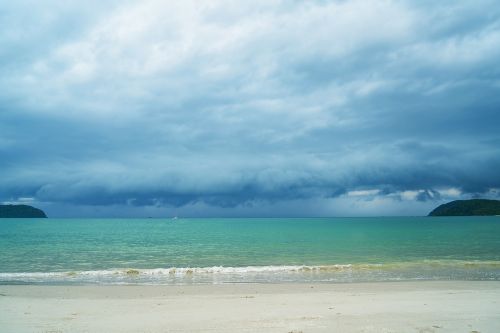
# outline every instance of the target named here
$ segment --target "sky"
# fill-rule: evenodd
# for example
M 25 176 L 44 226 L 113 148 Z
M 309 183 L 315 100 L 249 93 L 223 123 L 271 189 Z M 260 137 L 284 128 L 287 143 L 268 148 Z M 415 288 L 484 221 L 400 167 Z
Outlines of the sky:
M 474 198 L 500 198 L 500 7 L 497 0 L 427 1 L 350 0 L 338 1 L 263 0 L 99 1 L 16 0 L 0 2 L 0 203 L 25 203 L 44 209 L 50 217 L 281 216 L 332 216 L 425 215 L 436 206 L 452 200 Z

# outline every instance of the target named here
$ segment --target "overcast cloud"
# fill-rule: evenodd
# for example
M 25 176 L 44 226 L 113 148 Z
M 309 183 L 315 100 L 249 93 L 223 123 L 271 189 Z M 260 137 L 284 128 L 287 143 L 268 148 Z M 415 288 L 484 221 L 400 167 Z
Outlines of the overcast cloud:
M 497 1 L 273 1 L 103 1 L 99 4 L 50 0 L 0 3 L 0 202 L 26 202 L 46 210 L 50 216 L 248 216 L 423 215 L 438 204 L 458 198 L 500 197 L 500 8 Z

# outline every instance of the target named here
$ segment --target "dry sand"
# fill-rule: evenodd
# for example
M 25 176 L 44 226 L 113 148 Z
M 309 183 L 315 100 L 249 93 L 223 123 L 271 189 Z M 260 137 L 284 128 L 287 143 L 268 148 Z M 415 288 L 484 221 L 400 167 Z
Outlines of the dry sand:
M 500 333 L 500 282 L 390 282 L 363 284 L 245 284 L 177 286 L 0 286 L 0 333 L 28 332 L 261 332 L 302 333 L 317 332 L 465 332 Z

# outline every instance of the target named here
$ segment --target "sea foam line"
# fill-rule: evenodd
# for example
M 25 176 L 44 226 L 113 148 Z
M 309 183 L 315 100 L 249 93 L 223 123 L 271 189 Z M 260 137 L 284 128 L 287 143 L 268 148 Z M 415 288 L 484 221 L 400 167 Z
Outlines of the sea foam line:
M 73 271 L 47 272 L 12 272 L 0 273 L 0 279 L 11 278 L 31 278 L 54 277 L 91 276 L 111 276 L 122 275 L 129 276 L 142 275 L 146 276 L 150 275 L 181 275 L 204 274 L 234 274 L 257 273 L 302 272 L 316 271 L 339 270 L 348 269 L 353 265 L 347 264 L 345 265 L 313 266 L 307 266 L 303 265 L 299 266 L 256 266 L 234 267 L 223 266 L 201 267 L 182 267 L 160 268 L 149 269 L 127 268 L 117 268 L 105 270 Z
M 330 273 L 352 271 L 383 271 L 413 269 L 425 268 L 430 269 L 450 268 L 469 269 L 478 269 L 483 268 L 496 269 L 500 269 L 500 261 L 472 261 L 450 260 L 438 261 L 440 260 L 426 260 L 417 262 L 382 263 L 350 264 L 318 265 L 314 266 L 304 265 L 282 265 L 233 267 L 227 266 L 197 267 L 177 267 L 148 269 L 130 268 L 116 268 L 104 270 L 72 271 L 42 272 L 0 272 L 0 280 L 19 279 L 29 279 L 87 277 L 121 277 L 148 276 L 180 276 L 203 275 L 230 275 L 294 273 Z

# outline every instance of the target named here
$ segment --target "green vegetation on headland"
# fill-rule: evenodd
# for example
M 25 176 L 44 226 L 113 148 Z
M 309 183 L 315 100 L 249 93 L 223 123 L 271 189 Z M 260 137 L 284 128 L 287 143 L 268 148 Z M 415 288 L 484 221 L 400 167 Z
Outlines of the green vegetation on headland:
M 472 199 L 470 200 L 458 200 L 454 201 L 441 205 L 428 214 L 430 216 L 485 216 L 500 215 L 500 200 L 476 199 Z
M 41 210 L 31 206 L 27 205 L 0 205 L 0 218 L 47 218 L 46 214 Z

